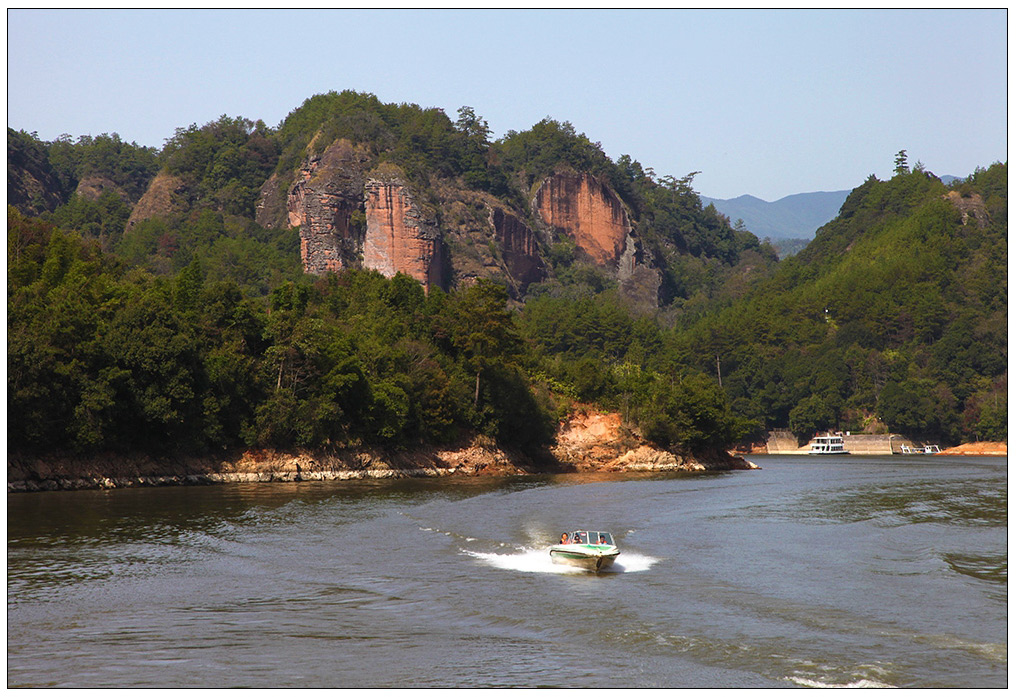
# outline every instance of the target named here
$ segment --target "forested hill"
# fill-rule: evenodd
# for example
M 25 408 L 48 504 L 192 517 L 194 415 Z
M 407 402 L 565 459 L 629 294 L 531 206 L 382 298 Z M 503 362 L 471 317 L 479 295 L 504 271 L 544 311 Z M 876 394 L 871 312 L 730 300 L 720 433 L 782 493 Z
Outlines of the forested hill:
M 720 448 L 789 423 L 802 434 L 817 427 L 881 428 L 948 441 L 1004 435 L 1005 393 L 1005 165 L 996 165 L 948 187 L 928 174 L 903 168 L 890 182 L 870 180 L 850 194 L 841 212 L 797 258 L 777 263 L 774 250 L 700 200 L 692 176 L 658 176 L 627 155 L 613 161 L 568 123 L 549 119 L 493 142 L 485 121 L 466 106 L 454 122 L 442 112 L 347 91 L 311 97 L 276 127 L 237 116 L 179 129 L 160 151 L 123 142 L 116 134 L 43 142 L 28 133 L 8 131 L 8 258 L 8 438 L 13 451 L 204 451 L 232 447 L 317 448 L 364 444 L 403 448 L 480 434 L 517 447 L 541 449 L 553 439 L 556 420 L 580 403 L 618 411 L 655 443 L 674 448 Z
M 736 413 L 758 420 L 770 427 L 789 425 L 801 438 L 824 428 L 896 432 L 931 441 L 1004 440 L 1007 434 L 1007 165 L 996 164 L 948 187 L 924 171 L 901 168 L 890 181 L 869 180 L 849 194 L 839 217 L 819 230 L 814 241 L 802 253 L 781 263 L 777 272 L 732 305 L 703 317 L 677 336 L 681 354 L 702 371 L 715 370 L 718 356 L 724 387 Z

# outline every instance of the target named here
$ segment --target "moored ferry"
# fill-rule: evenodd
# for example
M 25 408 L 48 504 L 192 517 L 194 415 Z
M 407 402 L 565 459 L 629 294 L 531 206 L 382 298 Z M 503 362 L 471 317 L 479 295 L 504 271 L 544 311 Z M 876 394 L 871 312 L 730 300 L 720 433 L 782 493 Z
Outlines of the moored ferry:
M 814 455 L 844 455 L 849 454 L 845 447 L 842 435 L 834 435 L 828 434 L 823 436 L 817 436 L 811 440 L 809 454 Z

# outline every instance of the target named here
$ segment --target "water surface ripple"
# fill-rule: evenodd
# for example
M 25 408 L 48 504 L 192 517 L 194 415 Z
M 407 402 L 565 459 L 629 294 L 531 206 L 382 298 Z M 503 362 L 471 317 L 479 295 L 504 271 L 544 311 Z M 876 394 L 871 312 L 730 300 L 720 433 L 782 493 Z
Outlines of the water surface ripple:
M 576 475 L 499 479 L 299 483 L 8 494 L 8 687 L 304 687 L 327 688 L 468 687 L 824 687 L 990 688 L 1007 686 L 1007 473 L 1005 460 L 990 458 L 815 458 L 759 456 L 760 470 L 722 474 Z M 551 563 L 547 550 L 562 532 L 577 527 L 612 531 L 623 552 L 612 572 L 595 576 Z

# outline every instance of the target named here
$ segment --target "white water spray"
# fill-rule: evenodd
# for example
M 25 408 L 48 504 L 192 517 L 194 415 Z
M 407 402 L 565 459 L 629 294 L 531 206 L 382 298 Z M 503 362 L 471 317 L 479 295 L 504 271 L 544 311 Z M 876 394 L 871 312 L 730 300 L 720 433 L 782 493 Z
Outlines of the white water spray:
M 523 548 L 516 552 L 507 554 L 478 552 L 462 549 L 463 554 L 473 557 L 488 565 L 500 569 L 530 573 L 581 574 L 588 574 L 586 570 L 576 567 L 553 562 L 549 554 L 549 547 L 543 548 Z M 655 558 L 631 552 L 623 552 L 611 567 L 600 572 L 604 574 L 646 571 L 659 560 Z

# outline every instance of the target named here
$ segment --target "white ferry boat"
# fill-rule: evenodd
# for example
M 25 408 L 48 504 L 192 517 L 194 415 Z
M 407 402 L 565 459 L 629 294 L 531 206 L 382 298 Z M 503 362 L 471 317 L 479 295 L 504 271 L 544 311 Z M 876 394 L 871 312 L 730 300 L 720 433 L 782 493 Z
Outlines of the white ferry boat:
M 811 440 L 809 454 L 814 455 L 845 455 L 850 453 L 845 449 L 843 436 L 838 435 L 827 435 L 823 436 L 817 436 Z
M 939 446 L 933 444 L 931 445 L 915 446 L 901 445 L 901 454 L 938 454 L 942 452 Z

